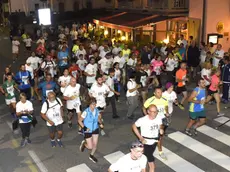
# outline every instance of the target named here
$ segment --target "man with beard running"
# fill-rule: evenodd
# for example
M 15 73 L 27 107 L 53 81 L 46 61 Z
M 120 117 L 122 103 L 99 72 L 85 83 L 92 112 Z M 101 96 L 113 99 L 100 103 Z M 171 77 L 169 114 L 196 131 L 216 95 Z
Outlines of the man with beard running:
M 187 135 L 191 136 L 193 135 L 191 131 L 192 128 L 195 136 L 196 134 L 197 136 L 197 128 L 202 125 L 205 124 L 206 120 L 206 115 L 204 107 L 205 101 L 206 90 L 204 89 L 206 88 L 204 79 L 200 79 L 198 83 L 198 87 L 195 88 L 191 94 L 188 100 L 189 104 L 189 117 L 190 119 L 187 125 L 185 132 Z

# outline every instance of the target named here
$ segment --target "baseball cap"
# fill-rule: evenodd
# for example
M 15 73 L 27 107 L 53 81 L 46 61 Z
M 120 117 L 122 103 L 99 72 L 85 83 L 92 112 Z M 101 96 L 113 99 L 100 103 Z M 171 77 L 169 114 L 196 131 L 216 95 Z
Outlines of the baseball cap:
M 141 149 L 144 145 L 139 141 L 135 141 L 131 143 L 130 147 L 131 149 L 141 147 Z
M 169 81 L 166 85 L 166 89 L 170 88 L 170 87 L 174 85 L 170 82 Z

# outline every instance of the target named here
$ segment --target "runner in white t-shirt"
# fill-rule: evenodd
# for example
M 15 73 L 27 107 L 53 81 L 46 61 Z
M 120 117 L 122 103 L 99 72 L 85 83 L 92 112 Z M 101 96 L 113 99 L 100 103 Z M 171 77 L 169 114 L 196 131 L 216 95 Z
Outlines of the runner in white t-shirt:
M 64 93 L 65 91 L 65 90 L 69 84 L 71 79 L 71 75 L 70 77 L 68 69 L 65 69 L 63 73 L 63 75 L 58 78 L 58 83 L 60 87 L 61 92 Z
M 14 37 L 12 43 L 12 50 L 13 58 L 13 62 L 14 64 L 16 59 L 17 60 L 19 54 L 19 50 L 20 42 L 16 39 L 18 38 Z
M 95 60 L 92 56 L 92 58 L 90 58 L 90 62 L 86 67 L 84 71 L 84 73 L 86 76 L 86 83 L 88 86 L 89 89 L 95 81 L 95 78 L 97 73 L 98 67 L 97 69 L 97 64 L 95 64 Z
M 61 141 L 61 139 L 63 135 L 63 121 L 64 123 L 63 117 L 64 113 L 63 112 L 63 105 L 60 99 L 56 97 L 55 93 L 52 91 L 48 93 L 48 98 L 43 104 L 41 110 L 41 116 L 46 122 L 47 127 L 48 127 L 50 139 L 51 139 L 51 145 L 52 147 L 56 147 L 55 136 L 56 131 L 57 133 L 57 142 L 60 147 L 63 147 L 63 145 Z
M 153 104 L 149 106 L 147 110 L 147 115 L 138 119 L 132 126 L 132 128 L 135 134 L 138 138 L 144 145 L 144 154 L 147 158 L 148 159 L 149 171 L 154 172 L 155 170 L 155 162 L 154 164 L 155 159 L 153 155 L 157 145 L 157 143 L 159 140 L 159 134 L 162 135 L 164 134 L 164 131 L 161 118 L 159 118 L 157 117 L 158 113 L 157 107 Z M 140 132 L 139 130 L 140 128 Z
M 97 102 L 97 108 L 101 111 L 103 111 L 105 109 L 106 105 L 106 98 L 110 91 L 109 87 L 103 82 L 103 77 L 102 75 L 98 75 L 96 78 L 96 81 L 92 86 L 89 91 L 90 97 L 92 97 L 96 98 Z
M 117 172 L 115 171 L 124 172 L 146 172 L 147 158 L 144 154 L 143 156 L 144 146 L 141 142 L 137 141 L 136 141 L 132 143 L 130 149 L 130 153 L 127 154 L 122 157 L 117 161 L 110 166 L 108 170 L 108 172 Z
M 70 83 L 65 90 L 63 94 L 65 100 L 67 101 L 66 104 L 68 112 L 68 127 L 71 128 L 72 128 L 72 121 L 74 113 L 77 113 L 78 117 L 78 119 L 81 114 L 81 109 L 80 92 L 80 85 L 76 83 L 76 79 L 72 77 L 70 81 Z M 81 128 L 78 129 L 81 130 Z

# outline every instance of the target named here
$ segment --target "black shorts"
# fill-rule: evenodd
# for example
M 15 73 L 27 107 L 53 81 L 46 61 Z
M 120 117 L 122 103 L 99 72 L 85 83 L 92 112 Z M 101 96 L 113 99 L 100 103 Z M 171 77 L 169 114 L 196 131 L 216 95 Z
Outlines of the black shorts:
M 93 134 L 94 135 L 99 134 L 99 128 L 95 130 L 91 133 L 84 133 L 84 138 L 87 139 L 87 138 L 91 138 Z
M 179 94 L 180 94 L 187 91 L 186 87 L 184 86 L 180 87 L 177 87 L 176 91 L 178 95 Z
M 153 155 L 154 152 L 156 148 L 157 144 L 157 143 L 152 144 L 154 145 L 148 145 L 144 144 L 144 154 L 147 158 L 148 162 L 154 162 L 155 160 L 154 156 Z
M 213 90 L 208 89 L 208 95 L 211 96 L 212 96 L 216 93 L 218 93 L 217 89 L 216 91 L 211 91 Z
M 105 110 L 105 107 L 97 107 L 97 108 L 99 111 L 100 112 Z
M 69 115 L 69 113 L 70 113 L 74 114 L 75 112 L 78 113 L 82 112 L 82 106 L 81 105 L 75 109 L 67 109 Z
M 55 133 L 57 131 L 63 131 L 63 124 L 60 124 L 56 126 L 52 125 L 54 126 L 47 126 L 50 133 Z
M 35 82 L 34 79 L 32 79 L 31 78 L 30 83 L 33 88 L 35 86 Z

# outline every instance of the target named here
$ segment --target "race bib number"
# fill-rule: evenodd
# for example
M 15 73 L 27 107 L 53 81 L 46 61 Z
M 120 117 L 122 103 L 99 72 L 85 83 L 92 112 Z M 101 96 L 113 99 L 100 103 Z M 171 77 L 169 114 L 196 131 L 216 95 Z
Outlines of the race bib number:
M 22 76 L 22 81 L 24 85 L 28 84 L 28 76 Z
M 9 87 L 7 87 L 7 93 L 11 95 L 9 96 L 14 96 L 14 89 L 13 85 Z

